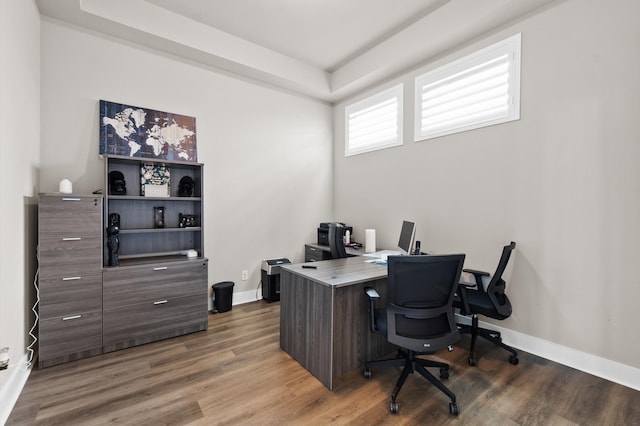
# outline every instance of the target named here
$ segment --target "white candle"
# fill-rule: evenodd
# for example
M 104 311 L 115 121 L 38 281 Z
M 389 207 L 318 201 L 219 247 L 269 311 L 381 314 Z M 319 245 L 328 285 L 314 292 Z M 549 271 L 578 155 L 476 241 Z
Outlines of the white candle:
M 375 229 L 366 229 L 365 232 L 365 252 L 370 253 L 375 252 L 376 250 L 376 242 Z

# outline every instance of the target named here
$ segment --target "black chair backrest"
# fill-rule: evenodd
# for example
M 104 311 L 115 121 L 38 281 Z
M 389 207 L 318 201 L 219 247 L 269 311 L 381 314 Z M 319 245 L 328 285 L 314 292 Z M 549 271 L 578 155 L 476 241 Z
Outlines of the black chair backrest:
M 506 318 L 512 314 L 512 306 L 506 294 L 506 284 L 502 277 L 510 258 L 512 251 L 516 248 L 516 243 L 512 241 L 509 245 L 503 247 L 502 254 L 495 272 L 491 278 L 487 287 L 486 291 L 492 303 L 500 315 Z
M 339 258 L 346 258 L 347 255 L 343 240 L 344 234 L 344 228 L 342 224 L 338 223 L 331 223 L 329 226 L 329 232 L 328 234 L 329 244 L 332 256 L 334 259 Z
M 455 321 L 452 303 L 459 281 L 465 257 L 464 253 L 452 255 L 416 256 L 388 256 L 388 267 L 387 337 L 390 342 L 398 346 L 418 352 L 434 352 L 447 347 L 461 339 Z

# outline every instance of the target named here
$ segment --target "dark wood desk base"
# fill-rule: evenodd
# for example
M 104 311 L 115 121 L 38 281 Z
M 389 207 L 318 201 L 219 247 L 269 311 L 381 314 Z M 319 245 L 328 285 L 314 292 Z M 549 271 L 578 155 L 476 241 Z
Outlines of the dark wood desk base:
M 379 358 L 393 351 L 395 346 L 390 345 L 382 335 L 370 332 L 368 318 L 368 304 L 363 290 L 365 286 L 372 286 L 381 294 L 382 300 L 386 299 L 386 268 L 384 277 L 352 283 L 336 285 L 323 284 L 322 279 L 312 277 L 313 273 L 306 274 L 302 271 L 300 264 L 281 269 L 280 346 L 327 387 L 333 389 L 335 379 L 345 373 L 364 364 L 367 360 Z M 339 265 L 348 259 L 340 259 L 313 263 L 319 268 L 334 264 Z

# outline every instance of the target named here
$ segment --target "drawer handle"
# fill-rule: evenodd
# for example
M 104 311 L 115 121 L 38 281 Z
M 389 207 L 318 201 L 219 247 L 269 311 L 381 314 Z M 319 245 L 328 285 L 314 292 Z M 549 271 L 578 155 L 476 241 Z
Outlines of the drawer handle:
M 169 301 L 167 300 L 159 300 L 161 301 L 156 301 L 152 303 L 155 305 L 160 305 L 165 304 Z
M 62 201 L 81 201 L 81 198 L 64 197 L 63 196 Z
M 64 321 L 71 320 L 80 318 L 83 316 L 81 315 L 72 315 L 74 316 L 64 317 L 61 319 Z
M 79 241 L 83 238 L 79 237 L 65 237 L 67 238 L 62 238 L 62 241 Z
M 62 278 L 62 281 L 81 280 L 81 276 L 75 276 L 73 277 L 66 277 Z
M 156 271 L 166 270 L 169 268 L 165 266 L 166 267 L 154 267 L 153 270 Z

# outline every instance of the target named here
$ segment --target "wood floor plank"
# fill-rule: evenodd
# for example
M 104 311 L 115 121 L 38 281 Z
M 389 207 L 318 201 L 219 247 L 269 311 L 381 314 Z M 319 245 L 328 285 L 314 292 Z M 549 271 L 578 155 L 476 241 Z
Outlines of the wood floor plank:
M 394 415 L 388 412 L 390 394 L 400 372 L 400 368 L 375 368 L 371 379 L 364 379 L 361 368 L 350 371 L 336 380 L 334 391 L 330 391 L 279 347 L 279 304 L 261 301 L 233 307 L 229 312 L 209 316 L 209 330 L 68 363 L 32 372 L 9 418 L 7 425 L 305 425 L 486 425 L 640 425 L 640 392 L 521 351 L 519 366 L 510 365 L 506 352 L 482 341 L 478 343 L 476 368 L 467 365 L 468 336 L 451 352 L 440 352 L 433 357 L 450 364 L 450 377 L 444 382 L 456 395 L 461 412 L 457 417 L 449 414 L 447 397 L 417 374 L 410 375 L 398 397 L 399 413 Z

